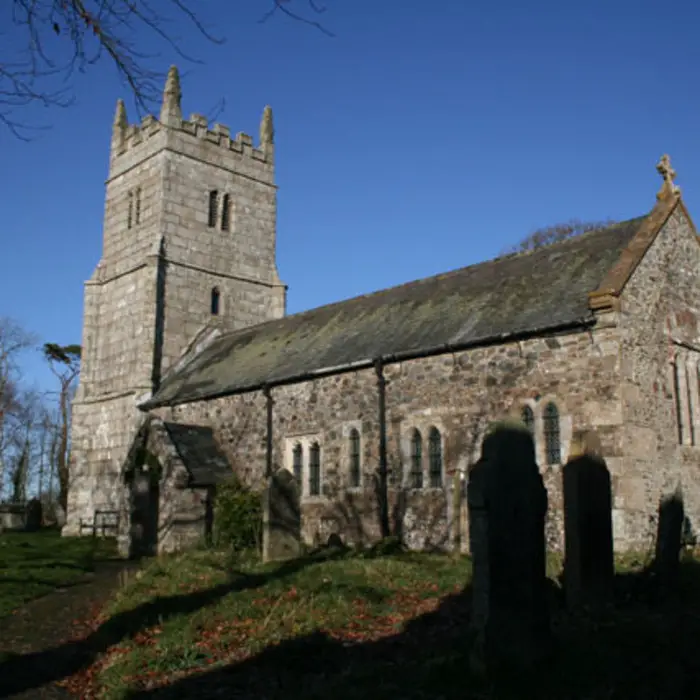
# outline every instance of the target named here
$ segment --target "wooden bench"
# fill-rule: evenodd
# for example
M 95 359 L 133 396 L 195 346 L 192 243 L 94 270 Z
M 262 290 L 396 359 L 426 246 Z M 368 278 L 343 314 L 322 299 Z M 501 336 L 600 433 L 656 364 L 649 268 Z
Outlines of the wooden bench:
M 101 509 L 95 509 L 92 520 L 84 518 L 80 520 L 80 535 L 84 534 L 86 530 L 90 531 L 93 537 L 97 537 L 98 533 L 103 537 L 108 536 L 115 536 L 118 534 L 119 520 L 119 511 L 115 510 Z

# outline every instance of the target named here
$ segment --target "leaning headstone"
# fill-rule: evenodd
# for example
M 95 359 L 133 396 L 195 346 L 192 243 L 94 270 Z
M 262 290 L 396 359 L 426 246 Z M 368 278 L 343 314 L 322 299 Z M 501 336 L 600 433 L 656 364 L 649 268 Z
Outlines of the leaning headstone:
M 685 516 L 682 491 L 679 484 L 674 492 L 662 498 L 659 508 L 659 515 L 654 568 L 659 586 L 659 592 L 662 598 L 668 597 L 673 593 L 677 586 L 680 569 L 680 556 Z
M 263 500 L 263 561 L 269 561 L 291 559 L 299 556 L 301 549 L 301 528 L 300 503 L 298 482 L 290 471 L 282 469 L 273 474 L 269 479 Z
M 467 493 L 470 523 L 469 528 L 473 567 L 472 630 L 473 644 L 471 657 L 472 669 L 477 672 L 486 669 L 531 670 L 549 650 L 550 632 L 546 572 L 545 518 L 547 509 L 547 494 L 535 460 L 533 441 L 529 432 L 521 425 L 505 423 L 494 427 L 483 442 L 481 458 L 470 472 Z
M 573 437 L 569 460 L 563 469 L 565 546 L 564 584 L 568 606 L 572 608 L 585 607 L 600 608 L 611 602 L 613 593 L 614 571 L 611 480 L 609 471 L 602 455 L 602 447 L 598 436 L 592 431 L 577 431 Z
M 27 504 L 25 518 L 25 530 L 28 532 L 36 532 L 41 528 L 43 520 L 43 510 L 42 505 L 39 499 L 33 497 Z

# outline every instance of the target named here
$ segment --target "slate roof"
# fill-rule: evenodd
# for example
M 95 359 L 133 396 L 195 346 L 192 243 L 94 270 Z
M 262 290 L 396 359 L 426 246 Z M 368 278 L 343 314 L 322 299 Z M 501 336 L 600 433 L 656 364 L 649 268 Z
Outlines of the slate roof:
M 168 422 L 163 423 L 171 441 L 191 476 L 190 486 L 194 487 L 215 485 L 226 479 L 231 473 L 231 468 L 226 458 L 217 445 L 212 428 Z
M 291 382 L 356 366 L 369 366 L 377 357 L 389 361 L 441 352 L 592 323 L 594 317 L 588 305 L 588 293 L 596 289 L 646 220 L 645 216 L 594 231 L 526 253 L 507 256 L 282 318 L 220 336 L 184 367 L 165 378 L 159 390 L 142 408 L 170 405 L 259 389 L 264 386 Z

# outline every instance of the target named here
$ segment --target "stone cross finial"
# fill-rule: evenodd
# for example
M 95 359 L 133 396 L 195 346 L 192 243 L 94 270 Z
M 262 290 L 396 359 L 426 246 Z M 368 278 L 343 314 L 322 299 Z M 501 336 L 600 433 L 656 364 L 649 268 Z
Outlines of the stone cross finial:
M 180 126 L 182 121 L 181 100 L 181 93 L 179 73 L 177 67 L 173 65 L 169 69 L 164 90 L 160 118 L 161 123 L 172 126 Z
M 260 125 L 260 145 L 262 146 L 274 143 L 274 132 L 272 110 L 268 104 L 264 110 Z
M 667 195 L 680 195 L 680 189 L 673 181 L 676 175 L 676 171 L 672 168 L 670 158 L 667 154 L 664 153 L 656 167 L 663 179 L 663 183 L 661 189 L 657 195 L 658 200 Z

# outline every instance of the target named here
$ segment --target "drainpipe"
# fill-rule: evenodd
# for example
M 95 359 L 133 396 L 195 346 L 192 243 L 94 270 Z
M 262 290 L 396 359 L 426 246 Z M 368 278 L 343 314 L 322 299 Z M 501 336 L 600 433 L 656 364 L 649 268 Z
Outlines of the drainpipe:
M 273 455 L 273 401 L 270 388 L 267 384 L 263 389 L 263 394 L 266 399 L 266 416 L 267 420 L 266 437 L 266 479 L 272 477 Z
M 388 499 L 387 460 L 386 421 L 386 380 L 383 373 L 383 363 L 381 358 L 376 358 L 375 363 L 375 371 L 377 376 L 378 396 L 379 430 L 379 474 L 378 499 L 381 536 L 386 539 L 390 534 Z

